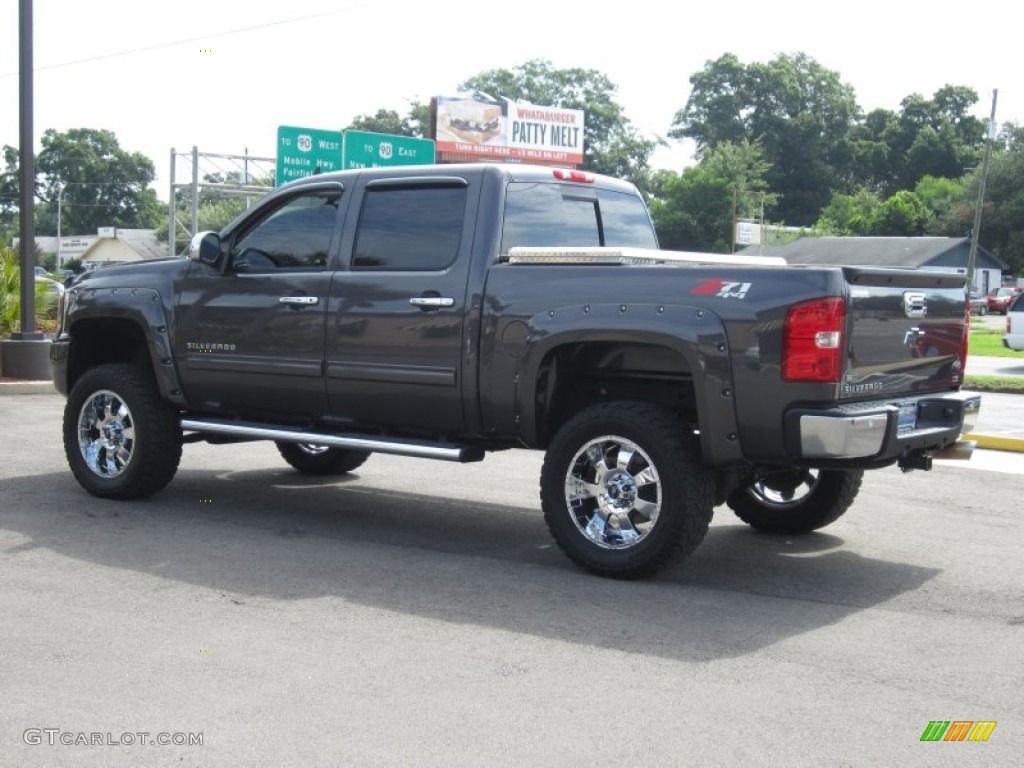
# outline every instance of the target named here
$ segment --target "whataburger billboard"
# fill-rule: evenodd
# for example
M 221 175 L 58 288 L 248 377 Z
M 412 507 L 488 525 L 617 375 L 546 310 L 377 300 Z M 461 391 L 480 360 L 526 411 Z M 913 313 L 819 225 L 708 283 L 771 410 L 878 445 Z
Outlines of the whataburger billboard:
M 583 163 L 584 135 L 584 112 L 580 110 L 540 106 L 522 102 L 490 102 L 440 96 L 435 99 L 434 135 L 437 151 L 451 159 L 470 160 L 501 160 L 558 165 L 578 165 Z

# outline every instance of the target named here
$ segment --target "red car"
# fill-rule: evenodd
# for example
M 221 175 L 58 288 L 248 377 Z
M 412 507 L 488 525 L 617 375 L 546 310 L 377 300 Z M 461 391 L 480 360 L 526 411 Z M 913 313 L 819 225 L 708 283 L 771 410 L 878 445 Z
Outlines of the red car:
M 986 295 L 986 299 L 988 303 L 988 311 L 1005 315 L 1008 307 L 1014 297 L 1024 289 L 1020 287 L 1001 287 L 991 294 Z

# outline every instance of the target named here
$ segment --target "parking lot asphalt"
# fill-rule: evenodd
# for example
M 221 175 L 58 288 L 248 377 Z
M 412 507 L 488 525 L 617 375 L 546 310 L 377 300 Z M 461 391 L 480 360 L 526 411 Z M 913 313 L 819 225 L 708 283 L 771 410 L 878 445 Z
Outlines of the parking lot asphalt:
M 268 443 L 188 444 L 176 480 L 149 499 L 120 503 L 91 497 L 76 484 L 60 454 L 63 400 L 54 394 L 0 398 L 0 431 L 9 447 L 0 469 L 0 766 L 61 768 L 137 766 L 489 766 L 652 766 L 921 767 L 1019 765 L 1024 738 L 1023 563 L 1018 471 L 974 471 L 978 453 L 1024 467 L 1020 454 L 976 450 L 974 459 L 905 475 L 894 468 L 868 472 L 852 510 L 825 530 L 800 537 L 757 533 L 720 505 L 703 544 L 681 565 L 645 582 L 616 582 L 576 570 L 551 541 L 536 498 L 540 453 L 508 450 L 466 466 L 378 455 L 349 476 L 326 478 L 294 473 Z M 985 742 L 921 741 L 935 723 L 986 722 Z

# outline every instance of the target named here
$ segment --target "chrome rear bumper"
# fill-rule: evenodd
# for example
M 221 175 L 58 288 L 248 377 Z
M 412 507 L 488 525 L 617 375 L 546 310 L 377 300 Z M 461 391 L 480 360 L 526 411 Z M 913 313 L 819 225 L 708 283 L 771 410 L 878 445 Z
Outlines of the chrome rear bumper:
M 856 459 L 884 460 L 897 458 L 911 451 L 937 451 L 955 445 L 961 433 L 970 431 L 976 424 L 981 404 L 981 394 L 970 392 L 953 392 L 937 395 L 933 394 L 890 400 L 845 404 L 822 410 L 810 409 L 796 409 L 787 416 L 788 435 L 794 424 L 800 455 L 805 458 L 831 460 Z

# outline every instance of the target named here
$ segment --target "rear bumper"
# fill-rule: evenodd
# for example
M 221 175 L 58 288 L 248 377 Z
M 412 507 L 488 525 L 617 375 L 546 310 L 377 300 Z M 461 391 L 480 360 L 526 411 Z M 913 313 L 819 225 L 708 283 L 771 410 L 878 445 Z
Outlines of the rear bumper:
M 980 411 L 981 395 L 973 392 L 953 392 L 880 401 L 838 405 L 826 409 L 796 408 L 786 414 L 787 446 L 803 459 L 819 461 L 853 461 L 877 463 L 890 462 L 910 453 L 936 451 L 955 444 L 961 433 L 973 429 Z

